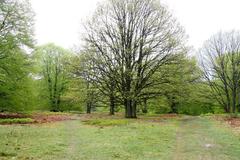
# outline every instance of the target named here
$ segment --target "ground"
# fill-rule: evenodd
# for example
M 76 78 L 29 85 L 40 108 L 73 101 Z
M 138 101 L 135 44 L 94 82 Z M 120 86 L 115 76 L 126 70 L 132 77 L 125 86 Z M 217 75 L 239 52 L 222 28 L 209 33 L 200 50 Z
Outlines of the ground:
M 68 117 L 65 114 L 63 119 L 59 118 L 49 118 L 55 116 L 51 115 L 46 116 L 47 118 L 39 118 L 44 116 L 38 116 L 38 119 L 46 119 L 43 123 L 39 123 L 8 125 L 4 125 L 0 126 L 0 160 L 10 159 L 25 160 L 30 159 L 55 160 L 221 160 L 239 160 L 240 156 L 240 133 L 235 131 L 226 123 L 211 117 L 204 117 L 198 116 L 194 117 L 190 116 L 165 115 L 150 117 L 142 116 L 136 120 L 126 120 L 117 115 L 113 117 L 109 116 L 95 114 L 93 115 L 76 115 Z

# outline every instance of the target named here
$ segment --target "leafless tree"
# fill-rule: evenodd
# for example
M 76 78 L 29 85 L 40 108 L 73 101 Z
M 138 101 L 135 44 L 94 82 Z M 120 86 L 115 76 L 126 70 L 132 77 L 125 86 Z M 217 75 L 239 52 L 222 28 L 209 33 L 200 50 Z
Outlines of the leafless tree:
M 94 64 L 98 71 L 96 75 L 96 79 L 105 79 L 105 76 L 115 85 L 111 86 L 115 88 L 120 95 L 121 102 L 125 107 L 125 114 L 127 118 L 136 118 L 136 109 L 139 96 L 144 89 L 154 84 L 154 82 L 148 81 L 160 66 L 171 60 L 172 56 L 180 47 L 181 42 L 184 38 L 184 34 L 183 30 L 165 7 L 160 4 L 158 0 L 107 0 L 104 4 L 100 5 L 92 19 L 85 26 L 87 34 L 85 38 L 87 44 L 93 55 L 95 61 Z
M 204 75 L 205 78 L 211 87 L 215 97 L 218 101 L 224 108 L 226 112 L 236 112 L 237 103 L 239 103 L 238 92 L 239 94 L 240 66 L 240 33 L 235 31 L 223 33 L 221 32 L 215 35 L 206 42 L 201 52 L 201 63 Z

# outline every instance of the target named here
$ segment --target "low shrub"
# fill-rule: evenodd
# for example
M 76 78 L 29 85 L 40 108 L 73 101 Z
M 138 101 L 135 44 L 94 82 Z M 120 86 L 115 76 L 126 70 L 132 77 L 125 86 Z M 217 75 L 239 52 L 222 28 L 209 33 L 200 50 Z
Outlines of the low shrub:
M 33 119 L 29 118 L 15 118 L 11 119 L 0 119 L 0 124 L 21 124 L 32 123 L 35 121 Z

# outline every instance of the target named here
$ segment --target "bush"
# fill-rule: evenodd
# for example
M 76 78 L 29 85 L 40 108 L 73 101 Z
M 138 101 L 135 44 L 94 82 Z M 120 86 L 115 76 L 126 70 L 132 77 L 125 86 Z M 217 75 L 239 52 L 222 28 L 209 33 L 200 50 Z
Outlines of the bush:
M 214 113 L 214 107 L 209 105 L 204 105 L 196 103 L 197 104 L 189 104 L 185 103 L 187 104 L 181 104 L 178 109 L 179 113 L 182 114 L 192 115 L 195 116 L 203 114 Z
M 152 99 L 148 101 L 148 105 L 149 111 L 150 112 L 157 114 L 165 114 L 170 112 L 171 110 L 168 103 L 167 104 L 167 100 L 164 98 L 160 98 L 156 99 Z

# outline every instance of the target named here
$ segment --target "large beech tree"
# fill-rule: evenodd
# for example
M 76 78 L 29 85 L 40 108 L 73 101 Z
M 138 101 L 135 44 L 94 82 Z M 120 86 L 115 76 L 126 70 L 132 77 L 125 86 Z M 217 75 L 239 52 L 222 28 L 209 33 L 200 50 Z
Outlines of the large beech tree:
M 173 56 L 171 56 L 181 48 L 181 42 L 184 38 L 183 30 L 165 7 L 160 4 L 158 0 L 109 0 L 98 7 L 92 19 L 85 26 L 87 32 L 85 39 L 88 52 L 92 53 L 94 64 L 93 68 L 95 76 L 94 80 L 101 81 L 97 84 L 102 87 L 101 82 L 106 81 L 105 78 L 112 82 L 113 86 L 111 84 L 110 87 L 114 87 L 120 95 L 120 101 L 125 107 L 125 114 L 127 118 L 136 118 L 136 108 L 139 100 L 139 96 L 144 89 L 154 85 L 154 82 L 150 81 L 149 80 L 159 67 L 172 60 Z
M 34 15 L 32 11 L 31 6 L 28 0 L 1 0 L 0 3 L 0 110 L 13 110 L 22 108 L 26 108 L 26 104 L 28 100 L 29 94 L 27 82 L 31 80 L 28 75 L 29 75 L 29 61 L 28 56 L 26 53 L 25 48 L 32 48 L 34 44 L 33 37 L 33 17 Z
M 38 73 L 35 77 L 38 79 L 42 79 L 44 81 L 44 85 L 47 91 L 48 95 L 49 102 L 51 107 L 51 111 L 61 111 L 60 105 L 61 101 L 61 97 L 65 91 L 67 86 L 68 78 L 68 61 L 70 54 L 70 52 L 64 49 L 53 44 L 46 44 L 48 45 L 41 46 L 36 49 L 34 55 L 36 63 L 36 64 L 39 68 L 39 72 Z

